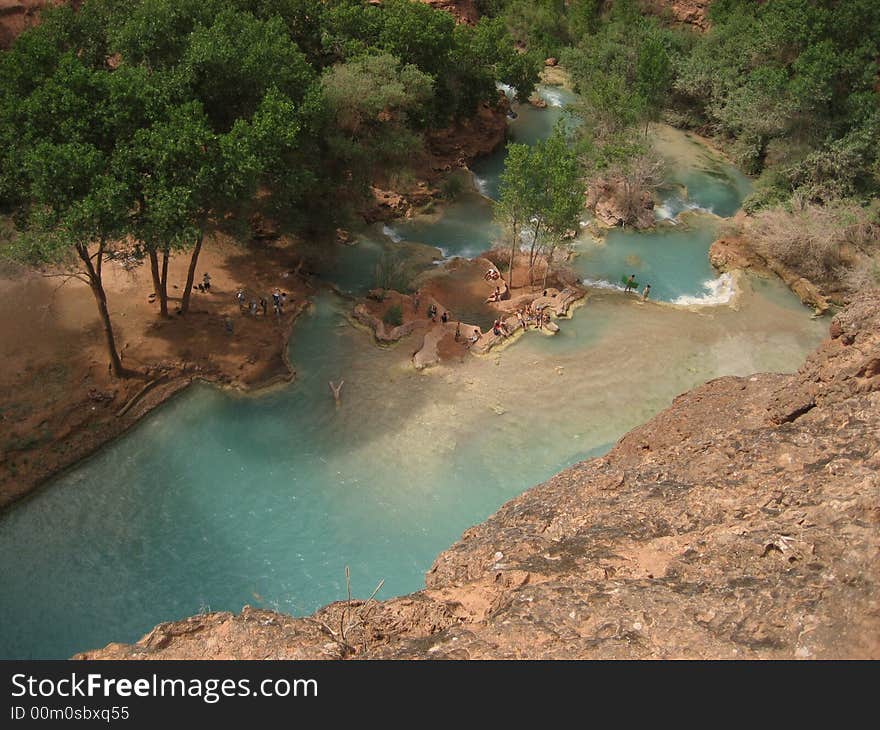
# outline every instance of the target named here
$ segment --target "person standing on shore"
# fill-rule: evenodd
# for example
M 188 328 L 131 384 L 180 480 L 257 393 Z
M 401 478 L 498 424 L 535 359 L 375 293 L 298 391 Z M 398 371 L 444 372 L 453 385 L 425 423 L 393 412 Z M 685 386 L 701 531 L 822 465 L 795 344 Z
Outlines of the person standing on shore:
M 625 293 L 629 292 L 636 289 L 635 275 L 631 274 L 627 279 L 625 285 Z
M 650 292 L 651 288 L 651 284 L 647 284 L 643 292 L 642 297 L 642 301 L 646 301 L 648 299 Z
M 210 290 L 211 282 L 211 278 L 209 273 L 205 272 L 203 276 L 203 290 L 206 292 Z

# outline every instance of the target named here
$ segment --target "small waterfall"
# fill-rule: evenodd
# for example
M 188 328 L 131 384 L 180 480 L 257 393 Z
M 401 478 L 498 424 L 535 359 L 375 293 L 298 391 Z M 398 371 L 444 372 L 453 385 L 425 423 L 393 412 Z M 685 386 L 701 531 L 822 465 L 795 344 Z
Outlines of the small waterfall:
M 403 237 L 392 227 L 386 224 L 383 224 L 382 229 L 382 233 L 392 241 L 398 243 L 402 241 Z
M 509 100 L 514 101 L 516 94 L 516 88 L 510 85 L 498 82 L 496 84 L 496 88 L 502 91 Z
M 725 304 L 731 301 L 735 293 L 735 287 L 732 275 L 726 272 L 717 278 L 703 282 L 704 295 L 681 295 L 672 302 L 675 304 L 685 306 L 715 306 Z
M 561 108 L 565 106 L 565 103 L 562 92 L 558 89 L 553 87 L 541 87 L 539 91 L 539 95 L 549 106 L 554 107 Z

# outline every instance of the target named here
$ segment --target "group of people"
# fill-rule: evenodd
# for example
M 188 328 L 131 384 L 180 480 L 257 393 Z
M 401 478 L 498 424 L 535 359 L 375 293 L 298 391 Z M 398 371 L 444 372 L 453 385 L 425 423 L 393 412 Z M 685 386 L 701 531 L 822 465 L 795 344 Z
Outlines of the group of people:
M 631 291 L 638 293 L 638 285 L 635 279 L 635 274 L 631 274 L 627 279 L 625 283 L 625 293 L 629 293 Z M 646 301 L 648 299 L 651 289 L 651 285 L 647 283 L 641 295 L 642 301 Z
M 242 313 L 248 312 L 255 317 L 261 312 L 264 317 L 268 315 L 268 299 L 263 296 L 248 299 L 243 288 L 239 288 L 236 293 L 236 300 Z M 282 291 L 277 287 L 271 292 L 271 297 L 273 304 L 273 311 L 278 318 L 283 314 L 283 309 L 287 301 L 287 293 Z
M 547 309 L 547 305 L 538 305 L 534 307 L 530 303 L 518 309 L 514 313 L 522 330 L 526 331 L 532 326 L 536 329 L 542 329 L 551 322 L 551 317 L 550 313 Z M 495 336 L 500 337 L 506 337 L 510 335 L 511 331 L 506 322 L 502 319 L 496 319 L 493 324 L 492 331 Z

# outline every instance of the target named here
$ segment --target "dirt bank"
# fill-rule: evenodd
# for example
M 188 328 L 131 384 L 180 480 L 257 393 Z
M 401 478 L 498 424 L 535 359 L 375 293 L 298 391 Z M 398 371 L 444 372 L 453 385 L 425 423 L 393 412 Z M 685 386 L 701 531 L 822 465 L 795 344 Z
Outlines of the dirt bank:
M 210 294 L 194 290 L 189 316 L 159 319 L 158 306 L 148 300 L 153 288 L 147 266 L 128 269 L 119 262 L 105 263 L 105 286 L 123 364 L 139 374 L 125 381 L 111 378 L 97 311 L 90 289 L 80 282 L 10 268 L 0 271 L 0 295 L 16 315 L 0 317 L 0 355 L 5 365 L 0 375 L 0 508 L 21 497 L 61 469 L 74 463 L 124 431 L 155 407 L 197 378 L 244 389 L 262 387 L 294 376 L 286 358 L 286 342 L 294 320 L 305 304 L 309 286 L 294 274 L 298 259 L 294 244 L 285 240 L 255 244 L 259 249 L 241 247 L 220 236 L 207 243 L 201 253 L 197 281 L 208 271 L 213 279 Z M 169 270 L 169 309 L 174 312 L 186 278 L 187 256 L 174 257 Z M 245 289 L 248 298 L 268 297 L 269 315 L 242 313 L 234 297 L 239 286 Z M 270 292 L 276 285 L 289 295 L 282 318 L 273 317 Z M 232 321 L 232 334 L 227 331 L 227 317 Z

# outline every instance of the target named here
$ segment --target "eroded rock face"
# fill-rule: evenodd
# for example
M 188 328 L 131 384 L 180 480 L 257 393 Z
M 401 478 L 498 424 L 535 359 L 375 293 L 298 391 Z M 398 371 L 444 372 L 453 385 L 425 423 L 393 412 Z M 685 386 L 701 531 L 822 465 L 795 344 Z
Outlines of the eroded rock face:
M 111 644 L 82 658 L 880 658 L 880 591 L 878 587 L 880 517 L 880 290 L 863 294 L 831 322 L 831 336 L 796 374 L 719 378 L 678 397 L 668 409 L 622 438 L 607 456 L 578 464 L 508 503 L 435 560 L 422 592 L 382 602 L 335 603 L 302 620 L 248 607 L 240 614 L 216 613 L 161 625 L 135 645 Z
M 436 9 L 443 10 L 450 13 L 456 18 L 457 22 L 472 25 L 476 24 L 480 17 L 474 0 L 422 0 L 420 1 L 431 6 Z
M 709 26 L 707 12 L 712 0 L 645 0 L 645 8 L 662 17 L 667 15 L 677 22 L 692 26 L 703 31 L 707 30 Z
M 805 305 L 813 307 L 817 313 L 826 313 L 831 307 L 831 299 L 813 282 L 805 278 L 779 260 L 767 257 L 756 251 L 754 246 L 741 237 L 729 236 L 717 240 L 710 246 L 709 259 L 714 268 L 722 272 L 749 269 L 761 273 L 771 273 L 777 275 Z
M 0 0 L 0 49 L 8 49 L 19 35 L 27 29 L 38 23 L 40 12 L 47 7 L 64 4 L 68 0 Z M 68 2 L 76 7 L 81 3 L 77 0 L 76 2 Z

